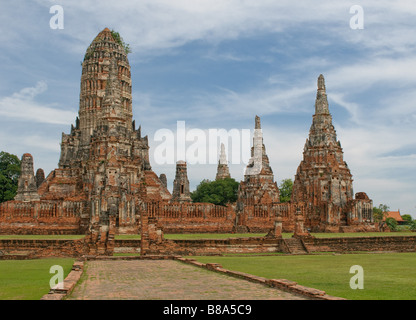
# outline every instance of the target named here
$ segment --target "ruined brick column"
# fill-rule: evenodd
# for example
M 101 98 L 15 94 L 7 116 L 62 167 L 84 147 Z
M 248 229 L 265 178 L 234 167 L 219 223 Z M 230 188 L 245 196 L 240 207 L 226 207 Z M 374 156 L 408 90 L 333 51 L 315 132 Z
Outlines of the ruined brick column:
M 148 212 L 143 211 L 141 214 L 141 224 L 140 233 L 141 237 L 140 244 L 140 254 L 145 256 L 148 252 L 150 248 L 149 231 L 149 217 L 147 213 Z
M 278 215 L 275 219 L 274 224 L 274 228 L 271 230 L 270 235 L 274 238 L 280 239 L 282 238 L 283 224 L 283 219 L 281 215 Z
M 35 177 L 37 188 L 39 188 L 39 187 L 45 180 L 45 174 L 43 169 L 39 168 L 40 169 L 37 169 Z
M 166 189 L 167 187 L 167 179 L 166 175 L 162 173 L 163 174 L 160 174 L 159 178 L 162 183 Z
M 300 208 L 298 208 L 296 209 L 295 218 L 295 226 L 293 238 L 301 238 L 312 237 L 309 232 L 305 229 L 304 220 L 304 216 Z
M 34 173 L 33 162 L 33 158 L 31 154 L 27 153 L 22 155 L 21 164 L 21 173 L 18 180 L 18 186 L 17 193 L 14 200 L 19 201 L 27 202 L 34 201 L 39 201 L 40 197 L 37 191 L 37 186 Z
M 171 202 L 176 202 L 180 203 L 193 202 L 190 196 L 189 181 L 187 175 L 187 166 L 185 161 L 178 161 L 176 165 L 176 172 L 175 179 L 173 183 L 173 189 Z

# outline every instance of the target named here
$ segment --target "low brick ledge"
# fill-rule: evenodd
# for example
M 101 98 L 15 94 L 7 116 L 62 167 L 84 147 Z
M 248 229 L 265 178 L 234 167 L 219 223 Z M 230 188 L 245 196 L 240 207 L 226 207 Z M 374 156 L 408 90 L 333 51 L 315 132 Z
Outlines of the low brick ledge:
M 116 256 L 94 255 L 85 255 L 80 258 L 80 260 L 84 261 L 93 260 L 107 260 L 111 261 L 124 260 L 172 260 L 179 257 L 180 256 L 170 255 L 140 255 L 128 256 L 130 255 L 122 256 L 124 255 Z
M 175 261 L 176 260 L 213 271 L 220 272 L 224 274 L 244 279 L 249 281 L 266 285 L 270 287 L 289 292 L 321 300 L 347 300 L 344 298 L 331 296 L 326 294 L 326 292 L 321 290 L 300 285 L 296 282 L 285 279 L 269 279 L 237 271 L 228 270 L 224 268 L 218 263 L 202 263 L 190 258 L 175 257 Z
M 80 261 L 77 261 L 73 264 L 71 272 L 68 275 L 64 280 L 63 288 L 54 287 L 50 289 L 49 293 L 43 296 L 40 300 L 62 300 L 70 294 L 81 277 L 83 273 L 84 269 L 84 262 Z

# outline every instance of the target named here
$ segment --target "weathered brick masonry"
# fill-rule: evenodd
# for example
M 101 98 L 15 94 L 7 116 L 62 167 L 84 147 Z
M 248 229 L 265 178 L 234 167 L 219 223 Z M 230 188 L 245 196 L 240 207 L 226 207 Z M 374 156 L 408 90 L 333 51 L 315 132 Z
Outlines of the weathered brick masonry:
M 102 250 L 107 247 L 106 256 L 115 253 L 136 253 L 172 255 L 218 255 L 232 253 L 268 253 L 272 252 L 295 253 L 290 251 L 288 243 L 289 239 L 281 239 L 257 237 L 250 238 L 233 238 L 217 240 L 210 239 L 188 240 L 173 240 L 151 241 L 147 244 L 146 252 L 142 252 L 142 240 L 114 240 L 111 247 L 103 245 Z M 356 252 L 380 252 L 384 251 L 395 252 L 416 252 L 416 236 L 385 236 L 381 237 L 358 237 L 302 239 L 303 243 L 309 253 L 320 252 L 337 252 L 341 253 Z M 88 239 L 68 240 L 34 240 L 14 239 L 6 240 L 2 239 L 0 243 L 1 259 L 5 259 L 9 256 L 14 255 L 27 256 L 31 258 L 48 257 L 77 257 L 102 255 L 98 250 L 92 251 L 89 246 Z
M 164 232 L 169 233 L 230 233 L 234 230 L 235 224 L 235 213 L 233 207 L 230 205 L 226 207 L 207 203 L 173 203 L 169 204 L 165 203 L 155 202 L 153 203 L 146 203 L 145 208 L 142 214 L 146 214 L 152 217 L 155 217 L 163 228 Z
M 288 243 L 289 239 L 279 239 L 256 237 L 251 238 L 234 238 L 218 240 L 207 239 L 191 240 L 166 240 L 157 244 L 155 243 L 150 244 L 147 254 L 186 255 L 214 255 L 232 253 L 268 253 L 272 252 L 295 253 L 290 251 Z M 319 252 L 334 252 L 343 253 L 360 251 L 367 252 L 387 251 L 396 252 L 416 252 L 416 236 L 398 236 L 386 237 L 364 237 L 326 238 L 302 239 L 303 243 L 306 248 L 308 253 Z M 139 253 L 140 240 L 115 240 L 115 252 L 134 253 Z
M 59 239 L 61 240 L 51 239 L 42 240 L 36 239 L 37 240 L 23 239 L 0 239 L 0 250 L 6 256 L 2 256 L 6 259 L 8 255 L 27 256 L 30 258 L 51 257 L 80 257 L 86 253 L 84 239 L 68 240 Z
M 29 202 L 9 201 L 0 205 L 0 234 L 83 234 L 82 225 L 87 223 L 82 221 L 82 213 L 84 210 L 84 202 L 62 201 L 43 201 Z
M 304 243 L 311 252 L 317 251 L 322 252 L 332 251 L 339 252 L 369 251 L 387 251 L 410 252 L 416 251 L 416 236 L 383 236 L 379 237 L 356 237 L 334 238 L 321 238 L 305 239 Z

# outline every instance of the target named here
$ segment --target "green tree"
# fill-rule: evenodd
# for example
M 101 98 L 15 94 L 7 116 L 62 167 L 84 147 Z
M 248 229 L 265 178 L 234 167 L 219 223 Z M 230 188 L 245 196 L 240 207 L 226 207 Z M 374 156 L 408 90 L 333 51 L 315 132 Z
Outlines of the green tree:
M 228 203 L 234 203 L 237 199 L 237 194 L 239 183 L 230 177 L 226 179 L 211 181 L 205 179 L 198 185 L 195 191 L 191 192 L 191 197 L 194 202 L 205 202 L 212 203 L 218 205 L 225 205 Z
M 402 218 L 405 222 L 405 224 L 410 225 L 412 221 L 413 220 L 411 215 L 407 214 L 403 215 L 402 214 Z
M 380 204 L 379 207 L 373 207 L 373 212 L 374 220 L 377 222 L 382 222 L 387 213 L 390 209 L 389 206 L 388 206 L 384 204 Z
M 288 202 L 292 199 L 291 198 L 293 187 L 293 181 L 290 179 L 284 179 L 279 186 L 280 196 L 280 202 Z
M 412 220 L 409 224 L 409 229 L 412 231 L 416 231 L 416 220 Z
M 390 217 L 386 219 L 386 223 L 388 227 L 389 227 L 391 231 L 397 231 L 398 227 L 397 229 L 398 224 L 396 220 L 393 218 Z
M 15 197 L 17 189 L 19 174 L 20 176 L 20 168 L 21 162 L 17 156 L 3 151 L 1 151 L 0 154 L 0 203 L 11 200 Z

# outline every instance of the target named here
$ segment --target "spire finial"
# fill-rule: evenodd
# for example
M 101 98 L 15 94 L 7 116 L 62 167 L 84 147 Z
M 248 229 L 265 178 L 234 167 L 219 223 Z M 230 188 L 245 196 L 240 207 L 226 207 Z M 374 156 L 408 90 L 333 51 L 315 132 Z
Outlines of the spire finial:
M 220 154 L 219 164 L 227 164 L 227 160 L 225 151 L 225 147 L 224 143 L 221 143 L 221 147 Z
M 323 75 L 321 73 L 320 76 L 318 78 L 318 90 L 324 90 L 325 92 L 325 80 Z
M 255 120 L 255 129 L 261 129 L 260 117 L 256 115 Z
M 318 88 L 317 91 L 317 95 L 315 105 L 315 114 L 329 114 L 329 109 L 326 92 L 324 75 L 323 77 L 322 73 L 318 78 L 317 84 Z

